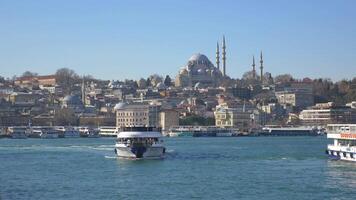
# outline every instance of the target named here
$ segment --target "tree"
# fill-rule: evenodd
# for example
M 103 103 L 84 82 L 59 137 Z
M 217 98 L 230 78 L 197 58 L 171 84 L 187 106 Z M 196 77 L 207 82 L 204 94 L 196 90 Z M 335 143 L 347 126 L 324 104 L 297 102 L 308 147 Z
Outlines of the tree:
M 73 70 L 66 68 L 60 68 L 62 69 L 58 69 L 55 75 L 56 76 L 56 80 L 59 85 L 63 87 L 63 91 L 65 95 L 66 95 L 70 94 L 73 88 L 75 83 L 79 83 L 80 82 L 80 78 L 79 77 Z
M 142 78 L 137 81 L 138 88 L 143 89 L 147 87 L 147 81 L 144 79 Z
M 294 80 L 292 76 L 293 75 L 287 74 L 280 74 L 282 75 L 277 75 L 274 80 L 275 80 L 275 83 L 288 83 L 293 81 Z
M 151 84 L 151 80 L 149 76 L 146 80 L 146 85 L 147 87 L 152 86 Z
M 0 76 L 0 83 L 5 83 L 6 81 L 4 77 Z
M 163 79 L 160 75 L 156 74 L 154 74 L 149 77 L 151 82 L 151 85 L 154 87 L 156 87 L 158 83 L 162 82 L 163 80 Z
M 54 117 L 54 121 L 55 125 L 59 126 L 76 125 L 78 124 L 78 119 L 73 110 L 72 110 L 68 108 L 62 108 L 64 109 L 57 110 L 55 113 Z
M 166 75 L 164 82 L 164 85 L 168 87 L 170 87 L 172 85 L 172 81 L 169 75 Z
M 182 125 L 192 125 L 207 126 L 211 126 L 215 125 L 215 118 L 211 118 L 211 117 L 206 118 L 201 116 L 193 115 L 191 115 L 179 120 L 179 124 Z
M 22 75 L 22 77 L 34 77 L 38 76 L 38 73 L 27 71 L 25 71 Z
M 260 81 L 260 77 L 256 74 L 255 73 L 255 78 L 253 77 L 253 73 L 252 71 L 248 71 L 244 73 L 242 79 L 244 85 L 250 85 L 250 84 L 254 85 L 259 83 Z

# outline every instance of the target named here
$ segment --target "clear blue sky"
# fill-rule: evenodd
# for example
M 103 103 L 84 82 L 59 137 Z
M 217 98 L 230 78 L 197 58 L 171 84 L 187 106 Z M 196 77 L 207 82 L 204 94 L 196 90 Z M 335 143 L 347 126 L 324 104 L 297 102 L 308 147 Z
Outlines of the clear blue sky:
M 267 0 L 251 0 L 239 1 L 217 0 L 213 1 L 203 0 L 145 0 L 139 1 L 125 0 L 23 0 L 19 1 L 9 0 L 0 0 L 0 75 L 8 78 L 28 70 L 44 74 L 54 73 L 58 68 L 65 67 L 73 69 L 79 74 L 90 74 L 103 79 L 117 79 L 146 77 L 154 73 L 175 76 L 180 67 L 184 66 L 191 54 L 198 52 L 206 54 L 213 63 L 216 43 L 225 34 L 227 42 L 227 72 L 231 77 L 240 78 L 245 71 L 250 70 L 252 55 L 258 56 L 260 50 L 264 51 L 265 69 L 274 75 L 288 73 L 298 78 L 305 77 L 326 77 L 335 80 L 356 76 L 356 0 Z

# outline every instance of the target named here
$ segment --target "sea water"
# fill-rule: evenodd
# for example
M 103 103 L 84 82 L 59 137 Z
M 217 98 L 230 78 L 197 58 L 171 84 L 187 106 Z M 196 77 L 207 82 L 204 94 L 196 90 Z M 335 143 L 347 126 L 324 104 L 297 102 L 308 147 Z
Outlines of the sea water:
M 260 199 L 356 199 L 356 163 L 328 160 L 325 150 L 328 142 L 325 137 L 245 137 L 223 138 L 196 138 L 182 137 L 180 138 L 165 138 L 165 144 L 167 148 L 166 158 L 162 160 L 123 160 L 117 159 L 114 153 L 114 138 L 31 139 L 0 139 L 0 199 L 107 199 Z

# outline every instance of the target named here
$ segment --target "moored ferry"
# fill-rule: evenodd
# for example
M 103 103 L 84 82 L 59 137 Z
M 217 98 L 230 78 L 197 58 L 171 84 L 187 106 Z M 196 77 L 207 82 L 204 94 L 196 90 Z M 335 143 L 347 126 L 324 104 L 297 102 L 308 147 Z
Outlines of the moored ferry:
M 40 138 L 45 139 L 51 139 L 58 138 L 59 136 L 59 131 L 54 129 L 54 127 L 47 127 L 44 126 L 40 127 L 33 127 L 33 131 L 32 129 L 33 135 L 38 135 Z
M 145 159 L 157 159 L 164 158 L 165 148 L 163 143 L 161 130 L 159 128 L 149 127 L 124 127 L 117 136 L 115 147 L 115 152 L 119 158 L 138 159 L 144 158 Z
M 29 134 L 29 130 L 28 127 L 24 126 L 15 126 L 13 127 L 8 127 L 8 132 L 9 136 L 13 139 L 26 139 L 28 134 Z
M 261 132 L 258 133 L 258 135 L 263 136 L 315 136 L 322 135 L 323 133 L 323 132 L 316 128 L 310 127 L 264 127 Z
M 327 138 L 333 139 L 333 144 L 329 144 L 327 148 L 326 152 L 329 156 L 332 159 L 341 160 L 352 161 L 356 161 L 356 124 L 329 124 L 327 127 Z
M 105 137 L 117 137 L 118 134 L 120 130 L 119 131 L 119 127 L 104 126 L 100 126 L 102 127 L 99 127 L 99 135 Z
M 227 128 L 223 128 L 214 126 L 179 126 L 175 127 L 172 127 L 169 131 L 168 136 L 173 137 L 191 136 L 192 137 L 227 137 L 236 136 L 236 130 L 231 129 Z
M 80 137 L 97 138 L 100 137 L 99 134 L 99 130 L 95 128 L 89 127 L 77 127 L 76 130 L 78 130 L 80 134 Z
M 56 128 L 55 126 L 55 131 L 56 129 L 59 133 L 59 137 L 70 138 L 76 138 L 80 137 L 80 132 L 72 127 L 57 126 Z

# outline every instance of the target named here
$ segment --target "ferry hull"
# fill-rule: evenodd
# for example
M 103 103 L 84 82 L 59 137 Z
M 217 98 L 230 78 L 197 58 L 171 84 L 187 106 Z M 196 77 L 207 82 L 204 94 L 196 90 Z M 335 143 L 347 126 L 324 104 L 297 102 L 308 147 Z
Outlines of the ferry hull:
M 140 146 L 142 147 L 116 147 L 115 150 L 116 153 L 119 158 L 138 159 L 159 159 L 164 157 L 165 152 L 165 148 L 163 147 L 144 147 Z
M 58 134 L 42 134 L 40 137 L 43 139 L 54 139 L 59 138 Z
M 341 151 L 337 151 L 328 149 L 326 152 L 328 155 L 330 159 L 334 160 L 338 160 L 349 161 L 356 162 L 356 153 Z

